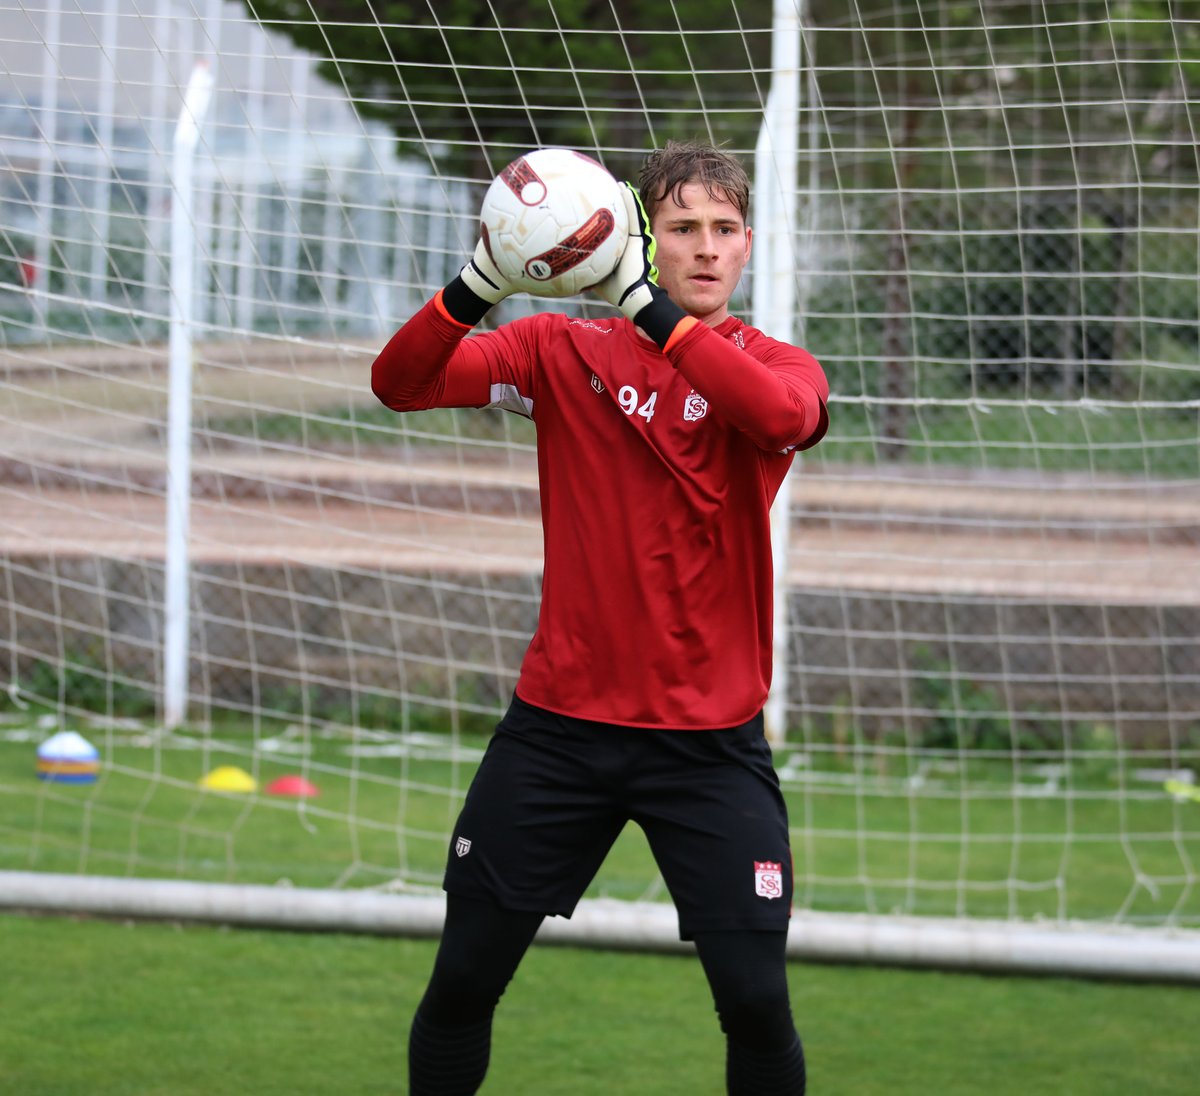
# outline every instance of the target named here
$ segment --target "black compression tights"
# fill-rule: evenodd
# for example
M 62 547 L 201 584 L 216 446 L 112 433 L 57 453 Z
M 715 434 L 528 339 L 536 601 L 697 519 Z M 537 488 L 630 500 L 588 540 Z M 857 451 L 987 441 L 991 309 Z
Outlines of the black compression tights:
M 482 1084 L 489 1062 L 492 1013 L 542 921 L 542 915 L 501 910 L 488 902 L 449 896 L 444 930 L 430 983 L 414 1018 L 409 1041 L 409 1096 L 472 1096 Z M 709 981 L 727 1045 L 727 1083 L 729 1096 L 797 1096 L 804 1092 L 804 1057 L 791 1019 L 783 957 L 785 933 L 734 931 L 696 934 L 696 946 Z
M 488 902 L 449 895 L 444 927 L 430 983 L 414 1017 L 409 1040 L 409 1096 L 472 1096 L 482 1083 L 489 1063 L 492 1013 L 542 921 L 542 915 L 502 910 Z
M 740 930 L 695 933 L 695 944 L 711 988 L 722 1031 L 726 1037 L 726 1077 L 729 1096 L 799 1096 L 805 1092 L 805 1061 L 790 1009 L 785 960 L 786 932 Z

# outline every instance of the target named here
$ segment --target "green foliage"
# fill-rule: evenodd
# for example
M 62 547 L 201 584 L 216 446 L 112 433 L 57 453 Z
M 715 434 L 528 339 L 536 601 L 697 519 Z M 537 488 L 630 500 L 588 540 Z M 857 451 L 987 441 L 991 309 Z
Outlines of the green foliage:
M 1200 25 L 1179 18 L 1175 0 L 1129 0 L 1088 18 L 1067 2 L 1042 4 L 1036 19 L 997 19 L 984 2 L 941 5 L 934 14 L 922 0 L 869 0 L 849 8 L 838 0 L 812 0 L 806 22 L 808 43 L 817 61 L 822 110 L 831 118 L 854 111 L 854 125 L 825 127 L 831 149 L 852 148 L 861 154 L 854 167 L 862 183 L 900 192 L 910 188 L 953 189 L 964 192 L 1007 175 L 1008 184 L 1028 182 L 1042 188 L 1056 179 L 1077 184 L 1081 180 L 1073 136 L 1094 131 L 1108 120 L 1124 134 L 1133 125 L 1138 137 L 1135 147 L 1122 140 L 1087 148 L 1087 177 L 1149 181 L 1172 177 L 1196 178 L 1198 161 L 1186 138 L 1165 157 L 1154 138 L 1188 133 L 1186 83 L 1200 48 Z M 995 143 L 978 139 L 983 128 L 1002 125 L 1003 139 Z M 1052 146 L 1062 151 L 1048 158 L 1042 151 Z M 986 190 L 972 200 L 987 203 Z
M 119 717 L 140 718 L 153 716 L 158 708 L 154 688 L 128 676 L 128 672 L 117 672 L 97 650 L 88 648 L 67 653 L 61 663 L 38 659 L 15 683 L 21 702 L 10 692 L 0 692 L 0 712 L 24 705 L 26 698 L 54 707 Z
M 1200 55 L 1200 25 L 1179 20 L 1171 0 L 1124 0 L 1093 20 L 1050 4 L 1039 19 L 994 20 L 980 3 L 951 4 L 933 15 L 916 0 L 869 0 L 850 9 L 835 0 L 813 0 L 804 22 L 805 99 L 821 106 L 801 113 L 801 146 L 815 148 L 808 176 L 815 184 L 821 230 L 832 242 L 813 299 L 805 302 L 807 343 L 827 363 L 835 393 L 896 397 L 880 424 L 878 458 L 910 456 L 911 421 L 903 397 L 1002 394 L 1086 398 L 1194 399 L 1199 386 L 1177 366 L 1194 360 L 1200 336 L 1196 297 L 1198 169 L 1186 91 Z M 697 0 L 682 9 L 642 0 L 618 6 L 593 0 L 390 2 L 365 6 L 340 0 L 245 0 L 255 17 L 327 60 L 323 72 L 347 90 L 360 110 L 388 122 L 406 152 L 430 158 L 446 173 L 486 179 L 517 150 L 552 143 L 604 151 L 612 169 L 631 175 L 645 148 L 669 137 L 708 136 L 743 151 L 753 147 L 770 78 L 771 3 Z M 848 269 L 837 270 L 838 231 L 846 231 Z M 1110 129 L 1123 135 L 1112 141 L 1094 139 Z
M 257 707 L 273 721 L 298 721 L 335 734 L 363 730 L 396 733 L 421 733 L 442 734 L 452 731 L 482 735 L 490 734 L 506 703 L 489 675 L 458 673 L 448 684 L 446 672 L 431 672 L 426 680 L 409 681 L 401 696 L 394 691 L 327 685 L 273 687 L 262 690 Z
M 1044 473 L 1075 472 L 1193 479 L 1200 474 L 1200 450 L 1197 446 L 1197 408 L 1089 407 L 1083 404 L 1061 409 L 988 402 L 985 398 L 975 405 L 918 408 L 909 416 L 903 441 L 904 456 L 911 464 L 996 469 L 1029 469 Z M 831 433 L 810 459 L 833 464 L 876 461 L 883 429 L 878 406 L 839 399 L 831 408 Z M 1180 383 L 1187 383 L 1188 372 L 1179 373 Z
M 905 235 L 901 313 L 889 312 L 889 277 L 868 272 L 884 263 L 885 232 L 863 242 L 853 270 L 825 272 L 808 306 L 806 339 L 828 362 L 835 392 L 884 395 L 886 376 L 869 364 L 887 356 L 889 346 L 903 348 L 908 395 L 944 399 L 967 394 L 1057 398 L 1145 398 L 1158 370 L 1174 369 L 1181 398 L 1193 398 L 1198 386 L 1183 377 L 1200 341 L 1194 274 L 1200 263 L 1200 241 L 1184 222 L 1197 216 L 1197 191 L 1178 190 L 1178 208 L 1146 202 L 1137 228 L 1125 223 L 1124 197 L 1101 191 L 1082 196 L 1064 189 L 994 210 L 959 205 L 950 191 L 910 198 L 906 204 L 906 223 L 926 230 Z
M 919 746 L 939 750 L 1001 752 L 1049 746 L 1048 737 L 1037 734 L 1031 729 L 1019 727 L 1009 714 L 1008 706 L 994 686 L 978 682 L 956 671 L 948 662 L 936 660 L 926 648 L 915 652 L 914 661 L 919 671 L 913 682 L 913 705 L 922 714 Z
M 362 113 L 384 120 L 394 130 L 404 151 L 434 159 L 448 169 L 490 177 L 520 150 L 555 143 L 581 149 L 632 150 L 605 156 L 611 169 L 628 174 L 640 159 L 639 151 L 667 136 L 706 136 L 752 148 L 765 93 L 758 86 L 754 72 L 769 62 L 770 0 L 743 0 L 734 8 L 725 0 L 691 0 L 686 9 L 684 34 L 673 6 L 645 0 L 616 5 L 594 0 L 441 0 L 436 6 L 420 2 L 356 3 L 336 0 L 245 0 L 248 10 L 266 26 L 322 58 L 321 74 L 347 90 Z
M 910 457 L 911 417 L 902 400 L 911 397 L 992 394 L 1135 398 L 1158 363 L 1194 356 L 1200 337 L 1195 293 L 1199 167 L 1188 113 L 1188 80 L 1200 48 L 1200 25 L 1183 23 L 1170 0 L 1131 0 L 1093 20 L 1070 18 L 1055 5 L 1043 6 L 1040 19 L 993 20 L 986 5 L 971 3 L 939 8 L 935 16 L 916 0 L 858 5 L 851 12 L 834 0 L 814 0 L 808 33 L 821 112 L 816 171 L 820 214 L 854 236 L 845 271 L 827 261 L 809 313 L 807 344 L 829 363 L 834 392 L 884 396 L 877 459 Z

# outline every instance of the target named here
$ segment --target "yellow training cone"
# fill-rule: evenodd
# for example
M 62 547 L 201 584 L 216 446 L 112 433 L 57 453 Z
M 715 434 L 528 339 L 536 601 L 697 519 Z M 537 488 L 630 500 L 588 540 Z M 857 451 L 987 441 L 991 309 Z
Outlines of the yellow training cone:
M 200 785 L 210 790 L 237 793 L 251 793 L 257 790 L 257 783 L 247 772 L 236 766 L 220 766 L 209 773 L 200 781 Z
M 1185 781 L 1172 779 L 1164 782 L 1164 789 L 1177 801 L 1191 800 L 1200 803 L 1200 789 Z

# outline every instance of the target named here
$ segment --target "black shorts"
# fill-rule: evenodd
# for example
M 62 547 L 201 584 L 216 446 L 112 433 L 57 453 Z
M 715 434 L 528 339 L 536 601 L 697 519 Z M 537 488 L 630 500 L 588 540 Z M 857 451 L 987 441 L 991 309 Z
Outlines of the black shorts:
M 488 745 L 451 839 L 444 887 L 450 893 L 491 899 L 505 909 L 570 916 L 627 820 L 635 821 L 645 833 L 678 912 L 682 939 L 701 931 L 741 929 L 787 929 L 793 886 L 786 808 L 764 734 L 761 714 L 736 728 L 703 731 L 630 728 L 558 715 L 515 698 Z

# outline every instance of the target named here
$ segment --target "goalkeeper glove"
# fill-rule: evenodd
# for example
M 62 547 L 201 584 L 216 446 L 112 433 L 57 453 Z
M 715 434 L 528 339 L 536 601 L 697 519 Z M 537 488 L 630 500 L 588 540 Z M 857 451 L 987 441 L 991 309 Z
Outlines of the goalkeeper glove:
M 615 270 L 610 276 L 594 287 L 596 293 L 617 308 L 656 342 L 660 347 L 664 347 L 678 324 L 687 315 L 657 283 L 658 271 L 654 263 L 657 245 L 653 235 L 638 191 L 626 181 L 621 186 L 628 216 L 629 239 Z
M 517 291 L 504 277 L 493 262 L 482 237 L 477 243 L 472 257 L 443 291 L 442 298 L 444 306 L 451 317 L 467 326 L 475 326 L 492 307 Z

